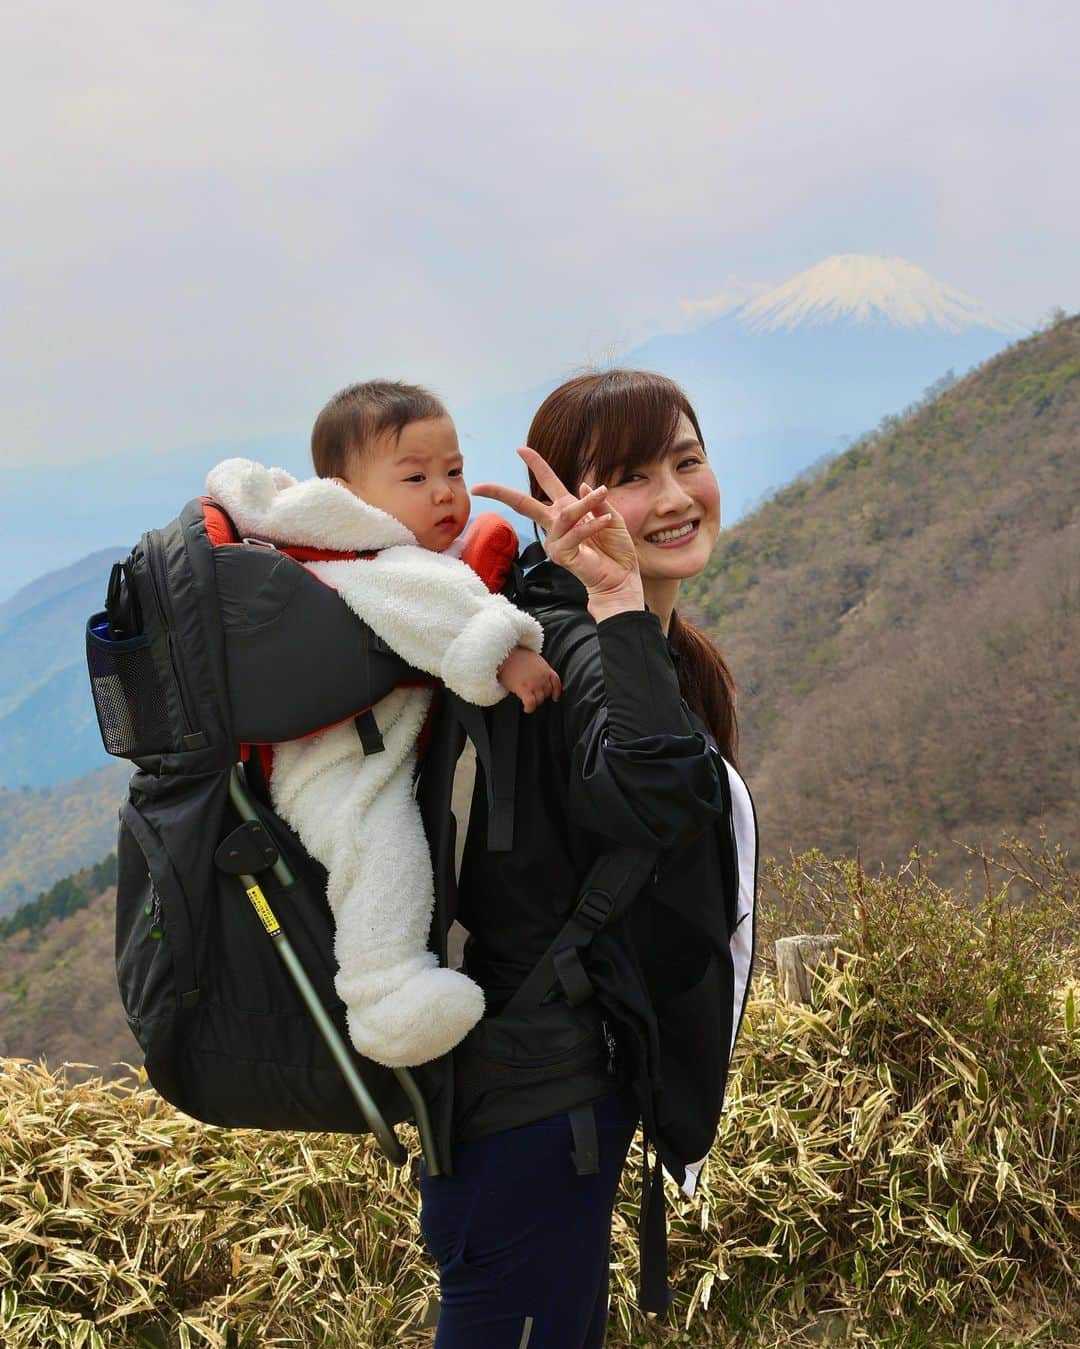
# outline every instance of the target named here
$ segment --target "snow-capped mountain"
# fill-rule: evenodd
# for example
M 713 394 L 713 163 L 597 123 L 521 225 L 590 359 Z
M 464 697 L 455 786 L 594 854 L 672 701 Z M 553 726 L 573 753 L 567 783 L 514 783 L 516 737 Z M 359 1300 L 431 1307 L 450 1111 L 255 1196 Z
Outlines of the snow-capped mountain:
M 877 321 L 903 328 L 934 328 L 955 334 L 977 327 L 1005 333 L 1017 332 L 1017 326 L 995 317 L 976 300 L 939 281 L 923 269 L 902 258 L 849 254 L 832 256 L 779 285 L 733 308 L 733 319 L 756 332 L 790 332 L 799 327 L 847 320 L 857 323 Z

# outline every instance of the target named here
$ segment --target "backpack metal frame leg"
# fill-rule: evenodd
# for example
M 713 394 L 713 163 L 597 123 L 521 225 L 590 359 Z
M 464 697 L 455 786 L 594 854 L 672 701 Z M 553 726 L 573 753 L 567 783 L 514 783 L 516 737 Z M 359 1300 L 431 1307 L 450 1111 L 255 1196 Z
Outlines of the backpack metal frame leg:
M 300 994 L 340 1070 L 363 1117 L 383 1152 L 394 1165 L 402 1165 L 407 1159 L 407 1153 L 366 1088 L 348 1048 L 325 1008 L 254 875 L 240 872 L 239 877 L 249 900 L 293 979 Z M 428 1175 L 437 1176 L 441 1174 L 429 1112 L 416 1080 L 407 1068 L 393 1070 L 414 1111 Z M 230 778 L 230 800 L 244 822 L 259 822 L 258 816 L 238 769 L 234 766 Z M 282 888 L 295 885 L 295 877 L 279 854 L 271 869 Z

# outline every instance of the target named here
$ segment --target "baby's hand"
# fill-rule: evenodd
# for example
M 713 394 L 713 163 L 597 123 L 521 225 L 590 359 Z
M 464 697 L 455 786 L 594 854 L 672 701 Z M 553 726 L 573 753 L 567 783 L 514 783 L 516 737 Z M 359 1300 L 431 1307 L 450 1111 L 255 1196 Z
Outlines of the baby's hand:
M 519 698 L 526 713 L 531 713 L 549 697 L 557 702 L 561 692 L 561 683 L 557 674 L 539 654 L 522 647 L 515 647 L 497 670 L 498 681 L 505 689 Z

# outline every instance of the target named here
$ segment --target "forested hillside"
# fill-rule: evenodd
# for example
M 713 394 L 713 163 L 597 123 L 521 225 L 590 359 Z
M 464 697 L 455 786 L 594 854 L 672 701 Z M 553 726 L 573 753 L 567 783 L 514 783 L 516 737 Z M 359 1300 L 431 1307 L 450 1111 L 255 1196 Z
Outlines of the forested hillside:
M 55 1066 L 67 1061 L 94 1064 L 109 1078 L 123 1071 L 115 1066 L 120 1063 L 141 1064 L 143 1055 L 126 1022 L 118 994 L 113 959 L 114 887 L 107 888 L 87 906 L 42 927 L 26 928 L 0 940 L 0 1056 L 40 1058 Z
M 116 845 L 117 811 L 132 766 L 125 761 L 111 761 L 96 772 L 53 788 L 10 790 L 0 788 L 0 918 L 33 899 L 60 878 L 107 855 Z
M 967 859 L 949 840 L 994 844 L 1003 830 L 1034 831 L 1039 821 L 1067 848 L 1080 842 L 1075 804 L 1080 783 L 1077 653 L 1080 641 L 1080 318 L 1070 318 L 1016 345 L 940 396 L 860 441 L 839 457 L 784 489 L 724 537 L 705 576 L 689 590 L 687 609 L 703 620 L 733 668 L 741 693 L 742 762 L 756 795 L 767 854 L 815 846 L 835 854 L 860 851 L 865 862 L 895 862 L 914 844 L 941 849 L 946 875 Z

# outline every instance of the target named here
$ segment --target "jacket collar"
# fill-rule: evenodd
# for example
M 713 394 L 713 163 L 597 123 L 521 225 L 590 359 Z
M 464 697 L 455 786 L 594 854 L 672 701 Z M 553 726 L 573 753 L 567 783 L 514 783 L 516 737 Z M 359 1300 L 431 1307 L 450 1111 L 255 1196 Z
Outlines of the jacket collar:
M 587 592 L 585 586 L 570 573 L 552 562 L 542 552 L 530 554 L 530 549 L 537 545 L 532 545 L 522 553 L 519 562 L 530 568 L 522 579 L 517 597 L 525 607 L 548 607 L 561 604 L 573 607 L 587 607 Z M 665 641 L 674 666 L 677 671 L 683 658 L 665 634 Z M 541 556 L 542 560 L 529 567 L 536 556 Z

